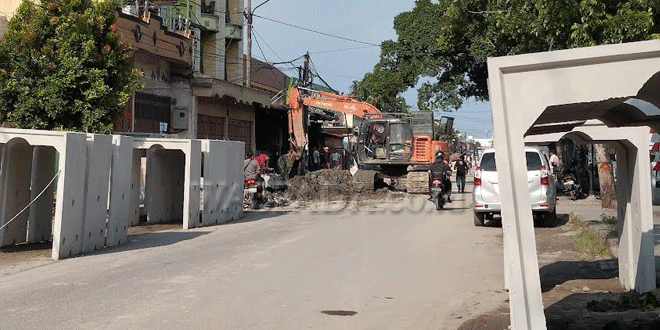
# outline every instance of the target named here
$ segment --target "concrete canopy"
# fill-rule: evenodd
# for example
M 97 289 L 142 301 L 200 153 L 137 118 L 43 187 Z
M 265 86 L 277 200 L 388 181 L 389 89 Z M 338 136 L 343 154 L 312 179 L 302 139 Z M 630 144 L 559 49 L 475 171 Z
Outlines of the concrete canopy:
M 660 40 L 493 58 L 488 59 L 490 98 L 493 114 L 494 138 L 500 192 L 500 196 L 512 196 L 508 204 L 503 199 L 502 210 L 504 238 L 505 286 L 509 289 L 512 329 L 546 329 L 542 301 L 532 215 L 528 193 L 524 152 L 525 136 L 544 134 L 571 132 L 591 119 L 597 119 L 606 124 L 581 128 L 582 133 L 574 133 L 579 137 L 588 136 L 591 140 L 615 141 L 622 166 L 618 171 L 617 197 L 620 240 L 620 272 L 625 286 L 644 292 L 655 288 L 650 188 L 647 140 L 648 128 L 609 128 L 627 126 L 657 126 L 660 122 L 659 102 Z M 537 143 L 542 140 L 551 141 L 558 136 L 535 137 Z

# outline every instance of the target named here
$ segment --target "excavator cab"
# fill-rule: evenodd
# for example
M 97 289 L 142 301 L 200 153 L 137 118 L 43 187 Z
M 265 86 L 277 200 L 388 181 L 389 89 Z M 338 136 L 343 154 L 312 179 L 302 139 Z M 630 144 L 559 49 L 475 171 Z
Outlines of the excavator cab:
M 363 121 L 359 136 L 356 150 L 358 159 L 364 163 L 379 164 L 386 164 L 404 162 L 408 162 L 413 153 L 413 142 L 414 138 L 412 129 L 408 122 L 395 117 L 386 117 L 380 116 L 380 118 L 369 118 Z

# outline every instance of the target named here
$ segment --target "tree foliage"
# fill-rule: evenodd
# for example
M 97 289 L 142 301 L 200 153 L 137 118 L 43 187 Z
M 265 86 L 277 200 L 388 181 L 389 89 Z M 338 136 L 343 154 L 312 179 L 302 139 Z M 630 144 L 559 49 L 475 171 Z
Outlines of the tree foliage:
M 418 108 L 422 110 L 456 110 L 470 97 L 482 102 L 488 99 L 486 58 L 491 57 L 606 44 L 610 44 L 660 38 L 660 2 L 656 0 L 630 0 L 624 1 L 596 0 L 441 0 L 434 2 L 430 0 L 417 0 L 413 9 L 398 15 L 393 22 L 398 39 L 382 42 L 380 60 L 371 72 L 354 85 L 362 92 L 357 96 L 374 99 L 389 104 L 409 88 L 418 86 Z
M 131 54 L 127 45 L 122 44 L 114 24 L 116 20 L 113 2 L 109 0 L 102 1 L 86 0 L 43 0 L 40 5 L 26 0 L 19 7 L 0 43 L 0 120 L 21 128 L 60 129 L 89 132 L 107 133 L 111 132 L 114 118 L 118 115 L 130 95 L 140 86 L 139 81 L 140 73 L 132 68 Z

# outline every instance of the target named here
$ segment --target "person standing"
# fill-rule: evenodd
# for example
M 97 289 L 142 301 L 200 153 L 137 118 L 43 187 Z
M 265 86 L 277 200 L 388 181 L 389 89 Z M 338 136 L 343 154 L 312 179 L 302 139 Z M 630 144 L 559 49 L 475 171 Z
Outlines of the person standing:
M 556 154 L 555 150 L 553 149 L 550 150 L 550 155 L 549 160 L 552 170 L 553 173 L 559 173 L 560 171 L 560 162 L 559 158 Z
M 312 152 L 312 158 L 311 171 L 316 171 L 320 169 L 320 153 L 317 148 L 318 147 L 313 147 Z
M 330 156 L 330 168 L 333 169 L 340 169 L 340 155 L 337 150 L 338 149 L 334 149 Z
M 459 160 L 457 160 L 455 165 L 456 171 L 456 178 L 457 188 L 459 193 L 464 193 L 465 186 L 466 180 L 465 178 L 468 171 L 470 167 L 466 161 L 464 155 L 461 155 Z
M 323 151 L 321 155 L 321 167 L 325 169 L 329 169 L 330 167 L 330 153 L 329 146 L 328 148 L 327 146 L 323 148 Z

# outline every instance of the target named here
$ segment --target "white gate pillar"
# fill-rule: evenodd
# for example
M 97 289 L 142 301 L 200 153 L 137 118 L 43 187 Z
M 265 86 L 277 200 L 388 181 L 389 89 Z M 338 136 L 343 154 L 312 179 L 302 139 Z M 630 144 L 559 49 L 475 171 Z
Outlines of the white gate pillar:
M 656 282 L 654 249 L 653 244 L 653 224 L 651 192 L 648 188 L 648 184 L 650 167 L 646 150 L 637 148 L 646 146 L 648 130 L 644 128 L 639 128 L 636 135 L 628 137 L 629 142 L 622 142 L 617 147 L 617 181 L 616 185 L 617 197 L 617 210 L 619 241 L 619 279 L 626 289 L 632 289 L 641 293 L 653 290 Z

